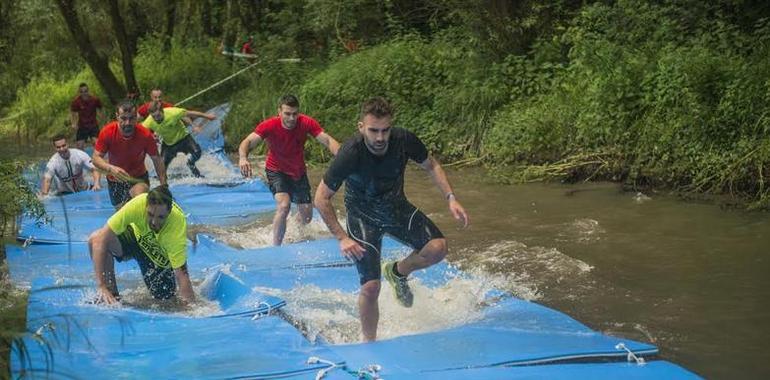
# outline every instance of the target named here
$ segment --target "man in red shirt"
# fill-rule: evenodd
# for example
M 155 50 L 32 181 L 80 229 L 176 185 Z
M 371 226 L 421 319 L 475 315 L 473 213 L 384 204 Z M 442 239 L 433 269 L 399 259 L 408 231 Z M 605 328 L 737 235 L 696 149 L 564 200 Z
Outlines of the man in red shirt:
M 293 202 L 297 205 L 299 223 L 308 224 L 312 217 L 312 209 L 309 185 L 304 158 L 304 146 L 309 134 L 336 155 L 340 144 L 333 138 L 325 133 L 317 121 L 306 115 L 299 113 L 299 101 L 294 95 L 284 95 L 279 102 L 278 115 L 263 121 L 239 144 L 239 166 L 242 174 L 249 178 L 253 173 L 248 158 L 249 151 L 263 140 L 267 140 L 268 152 L 265 169 L 268 184 L 276 202 L 276 213 L 273 220 L 273 244 L 279 247 L 282 243 L 286 228 L 286 220 Z
M 162 100 L 162 89 L 155 87 L 150 92 L 150 101 L 147 102 L 138 107 L 137 111 L 142 121 L 150 115 L 149 110 L 153 103 L 157 101 L 161 103 L 164 109 L 165 108 L 173 107 L 175 104 L 168 102 Z
M 114 207 L 118 209 L 129 200 L 138 194 L 145 193 L 149 190 L 149 177 L 144 163 L 145 155 L 149 155 L 152 161 L 161 184 L 167 184 L 165 168 L 161 159 L 152 133 L 138 122 L 135 104 L 129 101 L 125 101 L 118 105 L 117 114 L 117 121 L 112 121 L 103 127 L 95 144 L 92 158 L 94 166 L 106 173 L 110 199 Z M 109 163 L 104 159 L 105 155 L 109 155 Z
M 78 149 L 84 149 L 86 141 L 90 138 L 96 138 L 99 131 L 97 117 L 97 110 L 102 110 L 102 104 L 99 98 L 90 95 L 88 87 L 86 83 L 80 83 L 78 90 L 78 94 L 71 103 L 70 110 L 71 127 L 76 131 L 76 145 Z

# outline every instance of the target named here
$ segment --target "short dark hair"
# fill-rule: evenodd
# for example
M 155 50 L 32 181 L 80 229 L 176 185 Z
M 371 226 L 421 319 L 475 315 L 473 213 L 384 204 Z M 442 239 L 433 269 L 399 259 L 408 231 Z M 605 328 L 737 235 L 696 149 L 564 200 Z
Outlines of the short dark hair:
M 159 185 L 148 192 L 147 199 L 148 205 L 165 205 L 170 212 L 173 202 L 173 198 L 172 194 L 169 189 L 168 185 Z
M 128 99 L 125 99 L 118 104 L 116 109 L 119 113 L 120 110 L 123 110 L 123 112 L 132 112 L 130 111 L 136 112 L 136 106 L 134 102 Z
M 282 96 L 279 100 L 279 108 L 283 105 L 285 105 L 296 108 L 299 108 L 299 102 L 298 98 L 294 95 L 288 94 Z
M 83 82 L 81 82 L 78 87 L 78 88 L 87 87 L 88 87 L 87 83 Z
M 363 120 L 366 115 L 371 115 L 379 119 L 393 115 L 393 108 L 385 98 L 377 96 L 379 97 L 373 97 L 365 101 L 362 105 L 360 115 L 360 120 Z
M 54 143 L 57 141 L 62 140 L 62 139 L 66 140 L 68 138 L 63 134 L 59 133 L 52 137 L 51 142 Z

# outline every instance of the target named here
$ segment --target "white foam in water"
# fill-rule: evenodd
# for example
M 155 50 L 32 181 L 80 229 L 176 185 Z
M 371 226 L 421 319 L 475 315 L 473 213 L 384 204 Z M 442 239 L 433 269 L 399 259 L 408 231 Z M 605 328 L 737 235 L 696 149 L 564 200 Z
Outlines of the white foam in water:
M 552 231 L 551 234 L 555 236 L 555 240 L 563 242 L 567 242 L 588 243 L 600 240 L 605 233 L 606 235 L 606 230 L 602 228 L 597 220 L 586 218 L 579 218 L 567 223 L 548 225 L 540 225 L 535 228 L 544 231 Z
M 216 302 L 209 300 L 201 295 L 202 290 L 199 290 L 205 283 L 198 285 L 194 284 L 195 302 L 188 305 L 183 304 L 177 299 L 163 301 L 154 299 L 142 280 L 136 278 L 128 279 L 118 280 L 118 284 L 121 297 L 121 301 L 115 305 L 100 304 L 99 307 L 119 308 L 124 307 L 128 307 L 153 313 L 192 317 L 206 317 L 224 314 Z M 83 292 L 83 296 L 81 300 L 81 304 L 92 304 L 97 297 L 97 292 L 95 287 L 88 287 Z
M 410 308 L 405 308 L 398 304 L 390 286 L 384 281 L 379 299 L 380 311 L 380 318 L 378 330 L 378 339 L 383 339 L 441 330 L 469 323 L 482 317 L 482 307 L 486 301 L 485 296 L 495 282 L 488 279 L 476 278 L 452 277 L 442 287 L 430 288 L 424 285 L 417 279 L 410 279 L 410 285 L 414 294 L 414 305 Z M 301 326 L 308 338 L 314 341 L 320 336 L 333 344 L 361 342 L 361 332 L 357 304 L 358 294 L 319 288 L 313 285 L 298 285 L 288 291 L 266 288 L 256 288 L 257 291 L 283 298 L 287 303 L 283 310 L 293 321 Z
M 228 228 L 221 228 L 214 226 L 207 226 L 206 231 L 212 234 L 218 239 L 229 245 L 249 249 L 269 247 L 272 246 L 273 234 L 272 220 L 273 214 L 269 213 L 259 219 L 254 223 L 244 226 L 240 226 L 236 229 Z M 325 224 L 319 217 L 313 218 L 309 224 L 303 225 L 296 220 L 296 211 L 293 209 L 291 214 L 288 216 L 286 230 L 284 237 L 283 244 L 288 244 L 307 241 L 327 238 L 331 237 Z M 344 226 L 345 220 L 343 219 L 339 222 Z
M 241 175 L 224 166 L 219 159 L 208 154 L 203 154 L 201 158 L 196 162 L 196 166 L 204 177 L 202 178 L 197 178 L 192 175 L 187 165 L 187 155 L 180 153 L 170 162 L 167 172 L 170 182 L 177 184 L 221 184 L 241 181 L 245 180 Z
M 564 254 L 557 249 L 537 246 L 530 247 L 523 243 L 516 241 L 501 241 L 483 249 L 464 249 L 454 256 L 461 257 L 454 262 L 467 272 L 479 273 L 482 277 L 494 273 L 505 278 L 498 280 L 500 288 L 524 299 L 531 300 L 543 298 L 542 292 L 548 288 L 550 283 L 562 285 L 567 292 L 576 294 L 580 290 L 590 288 L 591 279 L 586 277 L 594 267 L 582 261 Z

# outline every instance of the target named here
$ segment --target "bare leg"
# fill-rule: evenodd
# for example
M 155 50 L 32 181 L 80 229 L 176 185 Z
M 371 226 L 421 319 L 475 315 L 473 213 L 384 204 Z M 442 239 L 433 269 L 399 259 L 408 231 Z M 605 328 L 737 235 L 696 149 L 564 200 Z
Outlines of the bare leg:
M 288 215 L 291 207 L 290 196 L 288 193 L 276 193 L 274 197 L 276 204 L 276 212 L 273 221 L 273 245 L 277 246 L 281 245 L 285 234 Z
M 146 183 L 142 182 L 141 182 L 134 184 L 131 188 L 129 192 L 131 198 L 133 198 L 140 194 L 149 192 L 149 187 Z
M 297 204 L 298 211 L 297 216 L 297 220 L 300 225 L 305 225 L 309 224 L 312 219 L 312 206 L 310 203 L 304 204 Z
M 359 313 L 362 329 L 363 340 L 367 342 L 375 341 L 377 336 L 377 329 L 379 318 L 379 313 L 378 300 L 381 284 L 380 280 L 372 280 L 365 282 L 361 287 L 358 299 Z
M 403 260 L 397 262 L 397 269 L 399 273 L 405 276 L 416 270 L 426 268 L 443 260 L 447 253 L 447 245 L 445 237 L 431 240 L 419 251 L 415 250 Z

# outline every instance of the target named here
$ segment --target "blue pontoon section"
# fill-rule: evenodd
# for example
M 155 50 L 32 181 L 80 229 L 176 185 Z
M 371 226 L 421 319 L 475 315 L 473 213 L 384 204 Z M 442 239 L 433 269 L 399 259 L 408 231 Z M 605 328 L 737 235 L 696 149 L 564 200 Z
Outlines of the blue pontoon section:
M 16 375 L 30 374 L 30 369 L 39 376 L 48 371 L 47 378 L 265 378 L 309 378 L 329 364 L 307 364 L 308 357 L 319 356 L 339 365 L 344 361 L 325 347 L 312 345 L 295 329 L 280 318 L 269 316 L 254 319 L 250 318 L 191 318 L 120 308 L 110 308 L 84 304 L 84 289 L 74 285 L 49 286 L 48 281 L 37 281 L 32 289 L 29 302 L 28 327 L 40 335 L 25 338 L 26 353 L 22 359 L 17 345 L 12 354 L 12 372 Z M 329 378 L 350 378 L 338 373 Z M 38 344 L 44 340 L 48 346 Z
M 250 181 L 229 185 L 172 185 L 171 190 L 177 202 L 188 215 L 188 223 L 193 224 L 207 224 L 228 225 L 241 224 L 255 220 L 259 214 L 273 210 L 275 206 L 272 194 L 261 181 Z M 86 241 L 89 234 L 106 223 L 107 219 L 115 212 L 111 205 L 106 190 L 96 192 L 82 192 L 60 197 L 49 197 L 44 202 L 50 221 L 40 224 L 28 218 L 22 218 L 18 235 L 18 240 L 41 244 L 64 243 L 70 241 L 81 242 Z

